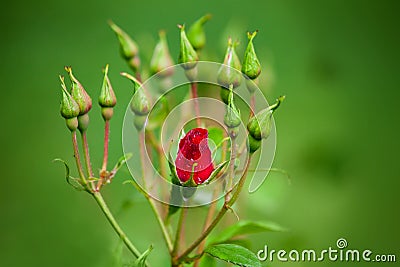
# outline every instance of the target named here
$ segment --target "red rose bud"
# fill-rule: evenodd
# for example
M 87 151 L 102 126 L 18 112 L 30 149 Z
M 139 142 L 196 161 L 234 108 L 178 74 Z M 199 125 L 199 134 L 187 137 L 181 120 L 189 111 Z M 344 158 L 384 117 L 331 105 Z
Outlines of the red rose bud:
M 119 41 L 120 48 L 121 54 L 126 60 L 129 60 L 133 58 L 138 55 L 138 46 L 134 40 L 125 32 L 119 27 L 114 23 L 112 21 L 108 21 L 111 28 L 115 33 Z
M 107 64 L 104 70 L 104 77 L 100 95 L 98 100 L 99 104 L 102 108 L 103 109 L 101 109 L 104 120 L 108 120 L 112 118 L 113 112 L 113 108 L 116 104 L 116 97 L 111 85 L 110 81 L 108 77 L 108 69 L 109 65 Z
M 285 96 L 282 96 L 277 99 L 276 103 L 262 110 L 250 119 L 248 123 L 247 128 L 249 132 L 250 152 L 254 152 L 260 147 L 261 143 L 260 141 L 269 137 L 271 131 L 272 125 L 272 115 L 275 110 L 279 107 L 281 103 L 285 98 Z
M 83 115 L 88 113 L 90 110 L 92 106 L 92 100 L 82 85 L 74 76 L 72 72 L 72 68 L 66 66 L 65 69 L 69 75 L 72 85 L 71 94 L 74 99 L 77 103 L 79 105 L 80 111 L 79 115 Z
M 198 60 L 198 56 L 196 52 L 191 44 L 188 39 L 185 32 L 184 25 L 177 25 L 180 29 L 180 52 L 178 60 L 178 63 L 182 65 L 185 70 L 193 69 L 196 65 Z
M 78 122 L 77 115 L 78 117 L 80 111 L 79 106 L 68 91 L 67 90 L 65 85 L 64 78 L 63 76 L 59 76 L 61 82 L 62 92 L 62 99 L 60 108 L 60 112 L 61 114 L 66 120 L 67 127 L 72 131 L 76 130 L 78 126 Z
M 154 50 L 152 58 L 150 63 L 150 67 L 151 75 L 155 74 L 164 70 L 171 66 L 175 65 L 174 64 L 173 60 L 170 54 L 167 41 L 165 32 L 160 30 L 159 35 L 159 41 L 156 46 Z M 162 72 L 163 77 L 164 76 L 171 76 L 173 73 L 173 68 L 170 68 L 166 71 Z
M 244 56 L 242 67 L 242 73 L 244 74 L 251 79 L 256 79 L 259 75 L 261 72 L 261 68 L 260 63 L 257 57 L 254 49 L 253 40 L 257 33 L 257 31 L 256 31 L 252 33 L 249 32 L 247 33 L 249 41 Z
M 214 170 L 211 155 L 211 151 L 208 145 L 208 130 L 201 128 L 194 128 L 187 133 L 179 142 L 179 149 L 177 157 L 175 161 L 176 173 L 181 183 L 185 183 L 194 186 L 204 183 L 210 176 Z
M 219 70 L 217 78 L 218 78 L 218 83 L 227 88 L 232 84 L 234 89 L 239 86 L 241 82 L 242 75 L 240 71 L 241 67 L 240 61 L 235 51 L 235 47 L 236 47 L 238 43 L 233 43 L 230 37 L 228 43 L 228 45 L 223 63 L 223 64 Z
M 211 19 L 211 15 L 207 14 L 199 19 L 189 28 L 187 36 L 190 42 L 195 50 L 199 50 L 204 47 L 206 42 L 206 38 L 204 30 L 204 25 L 207 21 Z

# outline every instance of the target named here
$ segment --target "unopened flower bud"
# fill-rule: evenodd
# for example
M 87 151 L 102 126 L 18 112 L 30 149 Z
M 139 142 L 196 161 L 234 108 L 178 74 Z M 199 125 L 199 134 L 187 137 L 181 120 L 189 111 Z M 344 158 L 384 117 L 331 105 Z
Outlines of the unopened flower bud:
M 149 113 L 150 109 L 149 101 L 148 100 L 144 92 L 143 87 L 140 87 L 140 88 L 136 90 L 136 92 L 132 98 L 130 105 L 131 109 L 135 114 L 136 115 L 146 115 Z
M 66 66 L 65 69 L 68 73 L 72 84 L 71 94 L 74 99 L 79 106 L 80 111 L 79 115 L 83 115 L 88 113 L 90 110 L 92 106 L 92 100 L 82 85 L 74 76 L 72 72 L 72 68 Z
M 169 51 L 168 45 L 165 32 L 160 30 L 159 35 L 159 41 L 156 46 L 154 50 L 152 58 L 150 63 L 150 67 L 151 75 L 155 74 L 159 72 L 164 76 L 171 76 L 173 73 L 173 68 L 168 68 L 174 65 L 174 63 Z M 166 69 L 168 70 L 164 71 L 162 71 Z
M 251 79 L 256 79 L 259 75 L 261 71 L 261 66 L 254 49 L 253 40 L 257 33 L 257 31 L 256 31 L 252 33 L 249 32 L 247 33 L 249 41 L 245 52 L 242 67 L 242 73 L 244 74 Z
M 104 70 L 104 77 L 100 95 L 99 98 L 99 105 L 104 108 L 111 108 L 115 106 L 116 104 L 116 97 L 108 77 L 108 71 L 109 65 L 107 64 Z
M 140 116 L 146 115 L 149 113 L 150 109 L 150 105 L 141 83 L 138 80 L 128 73 L 122 72 L 121 75 L 129 79 L 134 85 L 134 94 L 130 103 L 130 107 L 133 112 L 137 115 L 142 115 Z
M 182 67 L 187 70 L 190 69 L 194 68 L 196 65 L 198 60 L 198 56 L 196 52 L 191 44 L 188 39 L 185 32 L 184 25 L 177 25 L 180 29 L 180 52 L 178 60 L 178 63 L 182 64 Z
M 247 126 L 249 133 L 250 150 L 251 152 L 252 143 L 253 141 L 253 149 L 255 146 L 256 140 L 260 141 L 269 137 L 271 131 L 272 125 L 272 115 L 274 111 L 278 108 L 283 100 L 284 100 L 285 96 L 282 96 L 278 98 L 276 103 L 264 109 L 251 118 Z
M 109 24 L 111 28 L 115 33 L 119 41 L 121 55 L 127 60 L 129 60 L 133 58 L 138 55 L 138 46 L 134 40 L 125 32 L 118 26 L 116 24 L 109 20 Z
M 195 50 L 199 50 L 204 47 L 206 42 L 206 38 L 204 30 L 204 25 L 207 21 L 211 19 L 211 16 L 212 15 L 208 14 L 202 17 L 192 24 L 188 31 L 187 37 L 190 42 Z
M 78 117 L 80 111 L 79 106 L 68 91 L 67 91 L 64 80 L 64 77 L 60 76 L 59 76 L 61 81 L 62 91 L 62 99 L 60 108 L 60 112 L 61 114 L 66 120 L 67 127 L 72 131 L 76 130 L 78 126 L 78 122 L 77 115 Z
M 229 128 L 235 128 L 239 126 L 241 122 L 240 113 L 240 112 L 237 108 L 234 103 L 233 90 L 233 88 L 231 84 L 229 91 L 229 95 L 228 104 L 226 108 L 226 113 L 224 117 L 224 124 Z
M 223 63 L 223 64 L 220 68 L 217 76 L 219 84 L 227 88 L 232 84 L 234 89 L 239 86 L 241 82 L 242 76 L 240 71 L 241 65 L 240 61 L 235 51 L 235 48 L 237 44 L 232 42 L 231 38 L 228 39 L 228 45 Z
M 261 146 L 261 141 L 263 140 L 259 140 L 254 138 L 250 135 L 248 135 L 249 145 L 249 152 L 252 153 L 256 152 Z

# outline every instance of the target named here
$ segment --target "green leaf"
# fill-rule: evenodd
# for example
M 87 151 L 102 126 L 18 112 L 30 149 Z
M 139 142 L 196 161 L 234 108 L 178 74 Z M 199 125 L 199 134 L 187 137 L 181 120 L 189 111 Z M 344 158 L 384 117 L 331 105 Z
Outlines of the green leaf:
M 201 259 L 200 263 L 200 267 L 216 267 L 216 262 L 215 258 L 212 257 L 206 254 L 207 255 L 204 255 Z
M 75 177 L 70 176 L 70 169 L 68 164 L 64 160 L 57 158 L 58 159 L 54 159 L 53 162 L 61 162 L 63 163 L 65 167 L 65 171 L 66 173 L 65 175 L 67 183 L 73 187 L 75 189 L 79 191 L 84 191 L 85 189 L 78 178 L 73 178 Z
M 131 157 L 132 159 L 133 154 L 132 153 L 128 153 L 119 158 L 117 163 L 114 167 L 113 169 L 115 172 L 119 170 Z
M 238 245 L 232 244 L 219 244 L 210 246 L 205 249 L 205 253 L 206 253 L 216 258 L 220 259 L 238 266 L 249 267 L 261 267 L 261 264 L 256 255 L 252 252 L 246 248 Z
M 262 222 L 244 221 L 240 221 L 233 225 L 228 227 L 221 232 L 217 235 L 209 239 L 209 244 L 223 243 L 235 237 L 242 235 L 252 234 L 266 232 L 282 232 L 288 230 L 275 223 L 271 222 Z
M 146 260 L 148 256 L 153 249 L 153 247 L 151 244 L 150 247 L 129 267 L 146 267 Z

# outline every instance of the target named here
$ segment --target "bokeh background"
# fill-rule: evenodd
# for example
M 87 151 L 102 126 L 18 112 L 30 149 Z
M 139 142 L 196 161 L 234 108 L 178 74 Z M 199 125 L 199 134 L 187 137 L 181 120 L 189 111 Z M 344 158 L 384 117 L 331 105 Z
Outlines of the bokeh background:
M 55 158 L 62 158 L 73 164 L 70 136 L 59 114 L 60 90 L 58 76 L 66 65 L 72 65 L 76 75 L 96 101 L 101 86 L 102 68 L 107 62 L 111 65 L 110 76 L 119 101 L 112 121 L 111 163 L 121 156 L 121 128 L 124 111 L 130 97 L 129 83 L 119 76 L 119 72 L 128 69 L 119 55 L 116 40 L 106 22 L 112 18 L 139 42 L 144 63 L 150 58 L 159 29 L 166 29 L 173 57 L 177 58 L 179 44 L 176 23 L 190 23 L 205 13 L 213 13 L 213 19 L 206 25 L 208 41 L 206 52 L 209 60 L 222 61 L 228 35 L 243 40 L 239 55 L 243 54 L 246 30 L 260 30 L 255 42 L 263 68 L 261 85 L 269 101 L 282 94 L 287 94 L 287 100 L 275 116 L 277 126 L 278 140 L 274 166 L 288 171 L 292 178 L 291 186 L 280 173 L 271 173 L 261 190 L 254 194 L 243 196 L 239 208 L 241 218 L 274 221 L 290 229 L 288 233 L 271 233 L 251 236 L 253 252 L 263 248 L 264 244 L 276 249 L 323 249 L 335 245 L 337 238 L 346 238 L 351 248 L 369 249 L 376 253 L 400 255 L 399 206 L 400 201 L 399 134 L 399 26 L 397 1 L 365 1 L 359 0 L 319 1 L 315 0 L 295 1 L 153 1 L 14 1 L 3 3 L 1 10 L 0 74 L 2 127 L 0 133 L 1 151 L 0 208 L 0 266 L 64 266 L 112 266 L 114 252 L 118 247 L 117 237 L 93 201 L 87 194 L 76 192 L 65 183 L 63 165 L 51 162 Z M 122 225 L 142 251 L 152 242 L 156 248 L 150 257 L 153 266 L 168 266 L 166 251 L 152 213 L 143 198 L 128 185 L 121 184 L 130 174 L 124 168 L 113 183 L 105 189 L 105 194 Z M 96 165 L 100 166 L 103 131 L 99 108 L 95 105 L 91 114 L 92 123 L 89 132 L 92 156 Z M 320 266 L 342 266 L 347 264 L 325 262 L 313 264 Z M 372 264 L 347 262 L 348 266 L 366 266 Z M 289 263 L 294 266 L 309 266 L 313 263 Z M 270 266 L 286 266 L 290 264 L 274 262 Z M 201 227 L 197 222 L 191 222 L 191 227 Z

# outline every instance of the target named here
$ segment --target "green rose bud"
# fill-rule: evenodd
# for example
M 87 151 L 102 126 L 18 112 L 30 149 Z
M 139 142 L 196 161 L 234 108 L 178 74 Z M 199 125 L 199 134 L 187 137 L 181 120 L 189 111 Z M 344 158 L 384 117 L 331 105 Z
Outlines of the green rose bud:
M 199 50 L 203 48 L 204 47 L 206 42 L 206 38 L 204 30 L 204 25 L 207 21 L 211 19 L 211 15 L 207 14 L 199 19 L 195 22 L 191 26 L 188 31 L 187 37 L 190 42 L 195 50 Z
M 248 135 L 249 143 L 249 152 L 252 153 L 256 152 L 261 146 L 261 140 L 254 139 L 251 135 Z
M 92 100 L 82 85 L 74 76 L 72 72 L 72 68 L 66 66 L 65 69 L 68 72 L 72 85 L 71 95 L 79 106 L 80 110 L 80 111 L 79 115 L 83 115 L 88 113 L 90 110 L 92 106 Z
M 241 122 L 240 113 L 240 112 L 236 107 L 234 103 L 233 91 L 233 87 L 231 84 L 229 91 L 229 97 L 228 104 L 226 108 L 226 113 L 224 117 L 224 124 L 229 128 L 235 128 L 239 126 Z
M 138 50 L 139 52 L 138 46 L 135 41 L 133 41 L 131 37 L 119 27 L 114 23 L 112 21 L 108 21 L 111 28 L 115 33 L 119 41 L 121 55 L 127 60 L 129 60 L 133 58 L 137 55 L 138 55 Z
M 183 68 L 187 70 L 190 69 L 194 68 L 197 64 L 198 59 L 198 55 L 189 41 L 187 37 L 184 29 L 184 25 L 177 25 L 180 29 L 180 52 L 178 60 L 178 63 L 182 64 Z
M 75 131 L 78 127 L 78 122 L 77 115 L 78 117 L 80 111 L 79 106 L 68 91 L 67 90 L 65 85 L 64 78 L 63 76 L 59 76 L 61 82 L 62 92 L 62 99 L 60 107 L 60 112 L 61 114 L 66 120 L 67 127 L 72 131 Z
M 59 76 L 60 80 L 61 80 L 62 92 L 62 98 L 60 110 L 61 115 L 66 119 L 68 119 L 73 118 L 78 116 L 80 111 L 79 106 L 68 91 L 67 90 L 65 84 L 64 78 L 63 76 Z
M 240 61 L 235 51 L 235 47 L 236 47 L 238 43 L 233 43 L 230 37 L 228 43 L 228 45 L 223 63 L 223 64 L 219 70 L 218 75 L 218 82 L 223 86 L 228 88 L 232 84 L 234 88 L 238 87 L 241 82 L 242 75 L 240 71 L 241 65 Z
M 253 32 L 254 33 L 247 32 L 249 41 L 245 52 L 242 67 L 242 73 L 244 74 L 251 79 L 256 79 L 259 75 L 261 71 L 261 68 L 260 63 L 256 55 L 253 43 L 253 40 L 257 33 L 257 31 Z
M 99 98 L 99 105 L 104 108 L 111 108 L 115 106 L 117 100 L 109 79 L 108 77 L 108 73 L 109 65 L 107 64 L 104 70 L 104 75 L 103 82 L 100 95 Z
M 151 75 L 155 74 L 164 70 L 174 65 L 174 63 L 169 51 L 168 45 L 165 32 L 160 30 L 159 35 L 159 41 L 156 46 L 154 50 L 152 58 L 150 63 L 150 67 Z M 170 68 L 166 71 L 162 72 L 163 76 L 171 76 L 173 73 L 173 68 Z
M 144 92 L 143 87 L 140 87 L 136 92 L 133 97 L 130 104 L 131 110 L 137 115 L 146 115 L 148 114 L 150 110 L 150 106 L 147 98 Z
M 137 115 L 143 116 L 148 114 L 150 110 L 150 105 L 141 83 L 138 80 L 128 73 L 122 72 L 121 75 L 127 78 L 133 82 L 134 86 L 134 94 L 130 103 L 130 107 L 133 112 Z
M 249 142 L 252 140 L 253 144 L 250 143 L 250 150 L 252 149 L 251 146 L 256 147 L 256 140 L 260 141 L 269 137 L 271 131 L 272 125 L 272 115 L 275 110 L 279 107 L 281 103 L 285 98 L 285 96 L 282 96 L 277 99 L 276 103 L 264 109 L 251 118 L 248 123 L 247 128 L 249 132 Z

